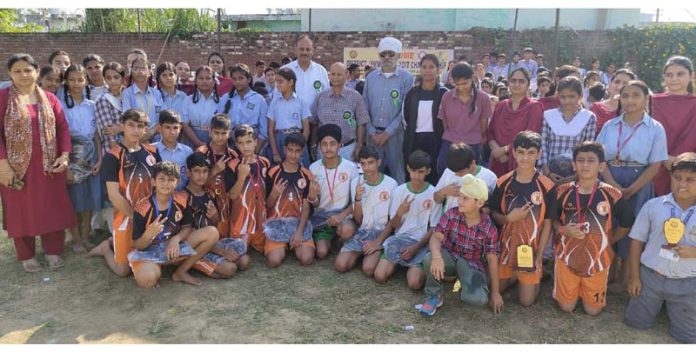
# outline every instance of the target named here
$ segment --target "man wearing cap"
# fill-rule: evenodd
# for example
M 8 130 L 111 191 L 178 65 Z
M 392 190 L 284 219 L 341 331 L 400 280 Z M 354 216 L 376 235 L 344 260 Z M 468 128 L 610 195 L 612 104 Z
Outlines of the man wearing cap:
M 404 69 L 396 67 L 402 50 L 402 43 L 394 37 L 385 37 L 379 42 L 378 49 L 382 67 L 372 72 L 366 77 L 363 95 L 370 117 L 370 121 L 367 126 L 368 137 L 367 143 L 376 147 L 380 156 L 384 161 L 380 167 L 382 172 L 387 166 L 391 176 L 400 184 L 405 182 L 405 172 L 403 162 L 402 149 L 404 129 L 402 123 L 403 118 L 402 107 L 403 100 L 406 94 L 413 86 L 413 77 L 411 73 Z
M 298 39 L 296 49 L 297 59 L 283 66 L 293 70 L 297 78 L 295 85 L 296 94 L 299 96 L 311 107 L 315 98 L 320 92 L 329 87 L 328 75 L 326 69 L 321 65 L 312 60 L 314 52 L 313 42 L 308 35 L 303 35 Z
M 312 117 L 310 123 L 320 126 L 327 124 L 334 124 L 340 127 L 342 138 L 340 142 L 341 146 L 338 153 L 344 159 L 359 162 L 358 157 L 360 150 L 364 143 L 366 126 L 369 120 L 369 116 L 364 101 L 358 92 L 346 86 L 347 72 L 345 65 L 340 62 L 336 62 L 330 68 L 331 89 L 325 90 L 318 95 L 311 107 Z
M 457 276 L 461 284 L 460 299 L 469 304 L 484 305 L 487 301 L 495 313 L 499 313 L 503 305 L 503 300 L 498 287 L 498 256 L 500 252 L 497 229 L 488 214 L 481 212 L 481 208 L 488 198 L 488 189 L 484 181 L 467 174 L 463 178 L 457 207 L 447 210 L 440 219 L 429 242 L 430 253 L 424 259 L 426 275 L 425 300 L 422 304 L 416 305 L 416 309 L 423 314 L 432 316 L 443 303 L 444 286 L 442 281 L 444 277 Z M 481 261 L 484 253 L 488 267 Z M 486 269 L 490 277 L 490 283 L 486 273 Z

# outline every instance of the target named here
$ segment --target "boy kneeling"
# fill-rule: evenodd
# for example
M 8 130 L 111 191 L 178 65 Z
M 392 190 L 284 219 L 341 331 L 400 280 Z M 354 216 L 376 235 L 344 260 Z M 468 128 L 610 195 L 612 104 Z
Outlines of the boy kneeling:
M 311 172 L 300 164 L 305 144 L 304 136 L 298 132 L 287 135 L 284 144 L 285 159 L 269 171 L 269 178 L 272 185 L 272 190 L 266 201 L 269 220 L 265 221 L 264 232 L 266 237 L 264 250 L 267 264 L 272 267 L 277 267 L 281 265 L 285 257 L 287 247 L 294 250 L 296 256 L 303 265 L 313 264 L 315 252 L 315 246 L 312 236 L 312 226 L 309 222 L 311 199 L 318 205 L 317 195 L 320 187 L 314 181 Z
M 693 216 L 696 211 L 696 153 L 689 152 L 679 155 L 671 165 L 671 194 L 649 200 L 641 209 L 629 235 L 631 242 L 629 252 L 629 269 L 628 292 L 631 297 L 625 313 L 625 323 L 637 329 L 649 329 L 664 304 L 670 321 L 670 333 L 676 339 L 685 343 L 696 343 L 696 217 Z
M 191 208 L 187 203 L 186 194 L 174 191 L 179 179 L 179 167 L 173 163 L 165 161 L 158 163 L 153 167 L 154 185 L 154 191 L 151 197 L 143 199 L 135 205 L 133 216 L 133 246 L 136 250 L 129 253 L 128 259 L 138 285 L 144 288 L 151 288 L 155 286 L 161 276 L 161 266 L 181 262 L 172 276 L 172 280 L 200 286 L 201 281 L 193 277 L 188 272 L 192 266 L 211 249 L 218 239 L 218 232 L 215 227 L 209 226 L 192 232 L 192 213 Z
M 416 309 L 426 315 L 432 316 L 443 303 L 444 286 L 442 281 L 445 276 L 452 276 L 456 274 L 461 284 L 460 299 L 468 304 L 483 305 L 488 302 L 495 313 L 499 313 L 503 305 L 503 300 L 498 287 L 498 254 L 500 250 L 497 230 L 490 217 L 481 210 L 488 197 L 488 189 L 483 181 L 467 173 L 462 179 L 458 207 L 450 209 L 441 217 L 429 244 L 431 253 L 424 260 L 427 277 L 425 290 L 426 298 L 422 304 L 416 305 Z M 481 259 L 485 253 L 490 279 L 490 289 L 489 287 L 484 264 Z

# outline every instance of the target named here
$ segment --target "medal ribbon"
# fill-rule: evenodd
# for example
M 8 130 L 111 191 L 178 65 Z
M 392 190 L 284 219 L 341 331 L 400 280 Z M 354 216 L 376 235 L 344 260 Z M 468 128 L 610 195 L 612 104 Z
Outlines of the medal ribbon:
M 587 205 L 585 207 L 584 206 L 585 210 L 584 214 L 580 205 L 580 200 L 579 185 L 576 184 L 575 189 L 575 195 L 577 211 L 577 216 L 578 224 L 582 224 L 585 223 L 587 213 L 592 204 L 593 200 L 598 188 L 599 181 L 597 180 L 590 195 Z
M 623 126 L 623 122 L 619 122 L 619 131 L 617 141 L 617 145 L 616 160 L 620 160 L 620 153 L 621 151 L 632 138 L 636 132 L 642 125 L 643 124 L 639 122 L 636 126 L 632 128 L 632 131 L 624 141 L 621 145 L 621 141 Z
M 158 204 L 155 193 L 152 197 L 152 201 L 154 208 L 155 213 L 154 217 L 156 218 L 159 214 Z M 169 201 L 169 205 L 165 219 L 169 219 L 173 205 L 173 197 L 170 197 Z M 166 222 L 165 225 L 162 230 L 157 236 L 157 241 L 159 242 L 162 240 L 164 233 L 166 225 Z
M 686 226 L 694 213 L 695 209 L 692 208 L 687 214 L 687 216 L 686 218 L 682 220 L 681 218 L 681 216 L 679 216 L 679 219 L 683 221 L 684 225 Z M 671 210 L 671 218 L 677 218 L 676 213 L 676 211 L 674 207 L 672 207 Z
M 338 171 L 338 166 L 337 166 L 334 173 L 332 183 L 329 183 L 328 168 L 325 167 L 324 171 L 325 171 L 326 180 L 327 186 L 331 200 L 332 205 L 334 202 L 334 194 L 333 192 L 335 188 L 335 182 Z

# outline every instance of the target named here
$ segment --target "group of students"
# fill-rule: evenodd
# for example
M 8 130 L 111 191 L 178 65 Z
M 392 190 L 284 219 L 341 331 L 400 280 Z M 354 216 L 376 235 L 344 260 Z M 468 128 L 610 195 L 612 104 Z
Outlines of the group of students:
M 266 71 L 266 78 L 285 99 L 267 100 L 251 88 L 252 74 L 244 64 L 234 65 L 228 92 L 219 93 L 226 80 L 217 70 L 219 56 L 209 58 L 210 65 L 196 69 L 193 93 L 188 96 L 177 82 L 178 65 L 166 62 L 158 65 L 153 80 L 145 52 L 134 50 L 128 58 L 129 77 L 119 63 L 106 64 L 96 55 L 87 56 L 82 65 L 66 65 L 56 92 L 67 118 L 73 148 L 68 169 L 69 192 L 80 221 L 72 232 L 74 249 L 85 252 L 94 211 L 113 208 L 113 214 L 103 212 L 114 235 L 88 252 L 105 259 L 110 269 L 122 277 L 132 271 L 139 286 L 154 287 L 161 276 L 161 265 L 178 264 L 172 279 L 196 285 L 202 282 L 190 274 L 191 268 L 213 278 L 228 278 L 249 267 L 248 246 L 263 254 L 269 267 L 281 266 L 289 249 L 304 266 L 326 257 L 337 248 L 336 271 L 348 272 L 362 259 L 362 272 L 381 283 L 387 281 L 399 267 L 405 267 L 408 286 L 416 291 L 425 287 L 426 299 L 415 309 L 430 316 L 443 304 L 444 281 L 457 279 L 461 300 L 473 304 L 489 304 L 497 314 L 503 307 L 502 293 L 518 283 L 520 304 L 532 306 L 539 292 L 543 265 L 553 265 L 553 296 L 562 310 L 572 312 L 580 299 L 587 314 L 596 315 L 603 311 L 615 250 L 622 259 L 622 273 L 614 280 L 631 295 L 625 322 L 639 328 L 648 328 L 666 300 L 673 334 L 679 341 L 696 342 L 696 223 L 690 222 L 696 205 L 696 150 L 673 147 L 687 137 L 665 133 L 687 125 L 688 115 L 660 122 L 649 113 L 670 114 L 692 101 L 693 64 L 685 57 L 670 58 L 664 71 L 668 94 L 654 96 L 630 69 L 617 70 L 609 80 L 610 97 L 583 109 L 583 82 L 576 66 L 560 66 L 553 79 L 554 94 L 535 100 L 529 98 L 531 71 L 521 66 L 508 74 L 511 97 L 492 105 L 470 65 L 462 63 L 451 68 L 452 90 L 437 92 L 437 104 L 428 106 L 442 122 L 445 142 L 436 154 L 417 138 L 404 147 L 408 182 L 401 184 L 379 170 L 383 161 L 375 146 L 362 146 L 357 164 L 340 156 L 341 127 L 326 123 L 316 130 L 320 158 L 309 166 L 307 156 L 309 128 L 307 107 L 293 102 L 295 76 L 291 69 Z M 269 132 L 288 119 L 302 123 L 278 138 Z M 50 91 L 50 75 L 42 72 L 41 86 Z M 457 130 L 464 116 L 475 131 Z M 51 61 L 64 62 L 66 54 L 59 52 Z

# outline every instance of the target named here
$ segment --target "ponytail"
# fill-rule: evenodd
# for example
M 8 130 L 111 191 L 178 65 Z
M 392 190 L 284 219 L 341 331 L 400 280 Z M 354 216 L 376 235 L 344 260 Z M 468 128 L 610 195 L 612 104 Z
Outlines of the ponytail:
M 474 80 L 472 80 L 472 86 L 471 88 L 473 92 L 473 95 L 471 103 L 471 109 L 470 114 L 472 114 L 476 111 L 477 105 L 476 107 L 477 95 L 477 89 Z
M 64 98 L 63 96 L 64 101 L 66 104 L 67 108 L 72 109 L 74 106 L 74 101 L 72 97 L 70 96 L 69 92 L 69 88 L 67 82 L 63 83 L 63 92 Z
M 89 84 L 87 84 L 87 86 L 85 88 L 86 98 L 87 100 L 91 100 L 91 89 Z

